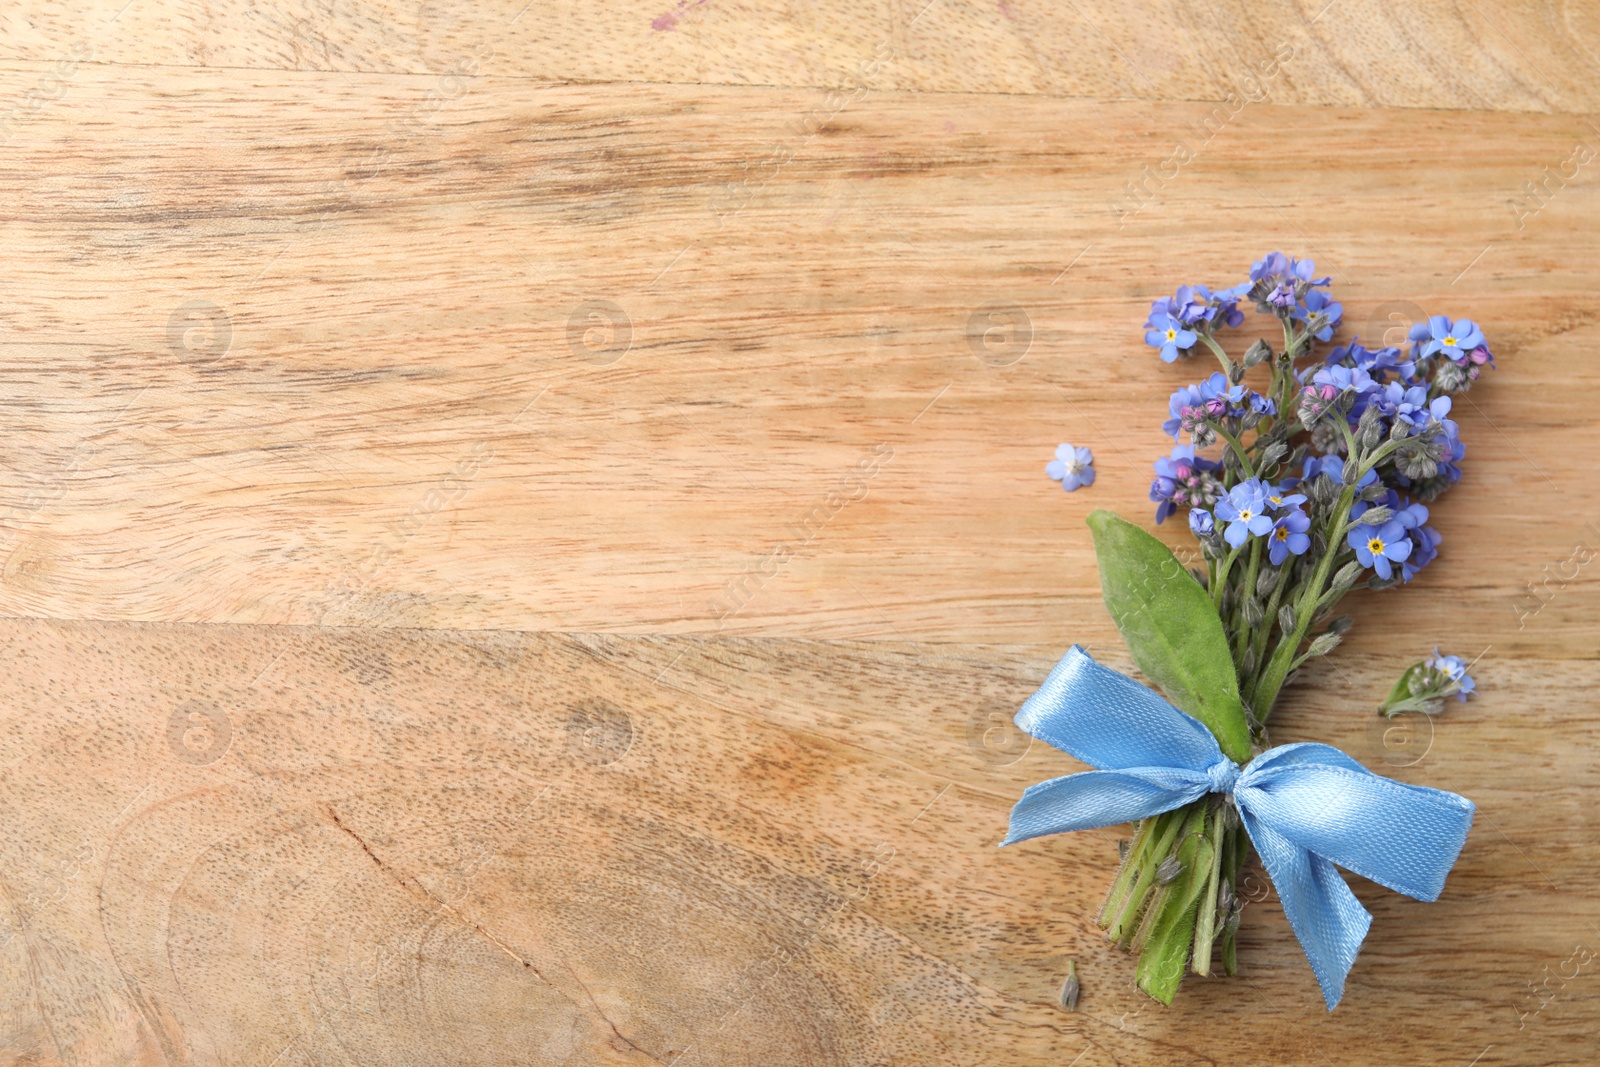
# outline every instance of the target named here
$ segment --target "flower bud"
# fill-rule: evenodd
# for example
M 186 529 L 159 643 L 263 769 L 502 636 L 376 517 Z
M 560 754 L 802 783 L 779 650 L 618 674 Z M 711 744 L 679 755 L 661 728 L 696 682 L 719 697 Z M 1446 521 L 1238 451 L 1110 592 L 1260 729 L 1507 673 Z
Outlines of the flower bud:
M 1294 631 L 1296 623 L 1296 613 L 1293 605 L 1285 605 L 1280 608 L 1278 615 L 1278 624 L 1281 631 L 1287 634 Z
M 1359 446 L 1364 450 L 1371 450 L 1376 446 L 1381 438 L 1383 431 L 1381 423 L 1374 419 L 1369 421 L 1364 414 L 1356 436 Z M 1370 414 L 1376 411 L 1376 407 L 1368 407 L 1366 414 Z
M 1075 960 L 1068 960 L 1068 974 L 1060 993 L 1060 1005 L 1068 1011 L 1076 1011 L 1078 1001 L 1081 989 Z
M 1277 572 L 1271 568 L 1262 570 L 1257 579 L 1256 586 L 1256 595 L 1261 598 L 1269 595 L 1278 578 Z
M 1332 651 L 1341 642 L 1342 638 L 1341 634 L 1330 632 L 1324 632 L 1312 642 L 1306 654 L 1310 658 L 1320 657 Z
M 1341 414 L 1337 414 L 1333 417 L 1324 419 L 1312 428 L 1312 441 L 1315 448 L 1325 454 L 1342 454 L 1345 450 L 1345 440 L 1340 426 Z
M 1468 388 L 1470 377 L 1467 371 L 1451 361 L 1445 361 L 1440 365 L 1433 378 L 1433 383 L 1443 392 L 1448 393 L 1463 392 Z
M 1342 567 L 1336 574 L 1331 587 L 1341 594 L 1349 589 L 1360 576 L 1364 569 L 1358 561 L 1352 560 Z
M 1407 445 L 1400 448 L 1395 455 L 1396 468 L 1407 478 L 1414 481 L 1432 478 L 1438 471 L 1437 458 L 1429 455 L 1429 450 L 1424 446 Z
M 1384 505 L 1380 505 L 1369 508 L 1357 520 L 1358 524 L 1374 526 L 1383 524 L 1393 518 L 1394 513 L 1392 508 Z
M 1243 621 L 1246 626 L 1253 628 L 1257 626 L 1264 620 L 1264 608 L 1260 600 L 1253 596 L 1249 596 L 1243 602 L 1241 612 Z
M 1257 339 L 1246 351 L 1243 356 L 1243 366 L 1247 368 L 1252 367 L 1270 358 L 1273 353 L 1272 349 L 1263 339 Z
M 1155 873 L 1155 880 L 1158 885 L 1168 885 L 1179 876 L 1183 869 L 1182 863 L 1175 856 L 1168 856 L 1158 864 Z

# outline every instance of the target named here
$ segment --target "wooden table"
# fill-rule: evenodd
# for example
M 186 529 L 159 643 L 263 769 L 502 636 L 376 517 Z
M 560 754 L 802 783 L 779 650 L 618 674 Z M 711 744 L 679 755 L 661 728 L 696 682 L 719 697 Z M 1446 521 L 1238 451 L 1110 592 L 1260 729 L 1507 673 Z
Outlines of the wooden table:
M 0 765 L 0 1059 L 17 1064 L 1391 1064 L 1568 1064 L 1600 1062 L 1600 894 L 1595 811 L 1600 411 L 1600 3 L 1200 5 L 1005 0 L 761 5 L 691 0 L 607 4 L 350 0 L 67 0 L 0 11 L 0 353 L 7 448 L 0 469 Z M 1077 765 L 1007 722 L 1069 642 L 1129 666 L 1099 597 L 1085 514 L 1103 506 L 1143 521 L 1166 396 L 1193 368 L 1163 366 L 1141 342 L 1148 301 L 1186 280 L 1228 284 L 1271 248 L 1315 258 L 1347 309 L 1344 336 L 1384 337 L 1425 311 L 1480 320 L 1502 362 L 1456 409 L 1469 449 L 1466 481 L 1434 511 L 1443 555 L 1412 588 L 1359 598 L 1351 639 L 1283 701 L 1275 738 L 1333 742 L 1386 774 L 1471 795 L 1480 814 L 1442 900 L 1425 906 L 1352 878 L 1376 921 L 1339 1011 L 1328 1014 L 1274 898 L 1245 909 L 1239 978 L 1190 980 L 1171 1010 L 1144 999 L 1091 920 L 1115 863 L 1114 829 L 994 849 L 1020 789 Z M 1380 730 L 1371 709 L 1398 672 L 1437 644 L 1476 660 L 1479 697 L 1401 735 Z M 1069 497 L 1041 473 L 1061 440 L 1095 449 L 1099 482 Z M 1084 983 L 1077 1014 L 1055 1003 L 1070 958 Z

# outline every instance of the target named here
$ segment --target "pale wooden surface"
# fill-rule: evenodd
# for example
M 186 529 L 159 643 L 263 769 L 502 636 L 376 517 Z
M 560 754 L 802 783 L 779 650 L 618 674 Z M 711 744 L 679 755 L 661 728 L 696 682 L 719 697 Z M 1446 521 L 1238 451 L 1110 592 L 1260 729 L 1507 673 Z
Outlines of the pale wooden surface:
M 0 612 L 6 614 L 0 853 L 0 1061 L 26 1063 L 1082 1063 L 1579 1063 L 1600 1058 L 1600 899 L 1594 877 L 1595 583 L 1584 558 L 1598 543 L 1599 160 L 1572 167 L 1575 146 L 1596 148 L 1598 5 L 1279 5 L 933 4 L 482 6 L 107 0 L 0 12 L 0 362 L 9 445 L 0 472 Z M 1147 301 L 1185 279 L 1224 281 L 1272 246 L 1313 256 L 1334 276 L 1352 331 L 1371 337 L 1422 309 L 1475 316 L 1496 342 L 1503 367 L 1457 411 L 1469 444 L 1468 481 L 1435 512 L 1444 554 L 1414 588 L 1358 604 L 1359 626 L 1320 677 L 1288 693 L 1277 736 L 1337 743 L 1388 774 L 1466 792 L 1483 812 L 1443 901 L 1426 907 L 1358 883 L 1377 921 L 1340 1011 L 1329 1017 L 1275 903 L 1246 910 L 1242 980 L 1191 982 L 1170 1011 L 1142 999 L 1088 922 L 1115 856 L 1111 831 L 994 851 L 1015 794 L 1072 761 L 996 728 L 1071 640 L 1124 663 L 1099 599 L 1083 514 L 1102 506 L 1141 518 L 1167 392 L 1185 378 L 1140 343 Z M 1483 692 L 1397 758 L 1368 711 L 1395 674 L 1437 641 L 1476 656 Z M 975 353 L 969 325 L 988 302 L 1026 309 L 1028 348 Z M 1100 483 L 1067 497 L 1041 474 L 1062 439 L 1096 449 Z M 1285 40 L 1295 48 L 1258 101 L 1231 109 L 1227 88 Z M 568 321 L 589 300 L 627 314 L 627 351 Z M 1069 956 L 1083 964 L 1081 1014 L 1052 1006 Z M 1152 179 L 1182 140 L 1194 159 Z

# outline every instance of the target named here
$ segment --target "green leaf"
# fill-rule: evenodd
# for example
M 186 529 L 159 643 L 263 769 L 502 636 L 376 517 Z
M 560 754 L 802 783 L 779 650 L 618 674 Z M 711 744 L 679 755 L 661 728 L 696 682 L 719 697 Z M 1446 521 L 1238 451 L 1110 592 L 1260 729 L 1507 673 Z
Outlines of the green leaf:
M 1384 706 L 1392 705 L 1411 698 L 1416 695 L 1411 690 L 1412 680 L 1423 673 L 1426 669 L 1426 661 L 1416 663 L 1404 671 L 1393 687 L 1384 702 Z
M 1227 640 L 1221 621 L 1207 593 L 1168 548 L 1152 535 L 1110 512 L 1099 509 L 1086 519 L 1093 533 L 1105 605 L 1121 632 L 1139 669 L 1177 707 L 1204 723 L 1214 734 L 1225 755 L 1243 765 L 1251 756 L 1250 733 Z

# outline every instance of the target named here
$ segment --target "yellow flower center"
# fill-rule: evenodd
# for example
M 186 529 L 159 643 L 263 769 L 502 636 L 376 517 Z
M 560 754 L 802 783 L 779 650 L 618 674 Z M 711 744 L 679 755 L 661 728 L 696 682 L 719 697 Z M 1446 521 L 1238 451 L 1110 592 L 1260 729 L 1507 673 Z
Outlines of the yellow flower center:
M 1165 335 L 1167 340 L 1171 341 L 1175 340 L 1177 331 L 1171 328 L 1168 328 Z
M 1275 532 L 1276 539 L 1280 541 L 1286 541 L 1289 534 L 1287 527 L 1279 527 Z
M 1443 339 L 1443 344 L 1447 346 L 1457 346 L 1457 339 L 1453 336 L 1448 336 Z
M 1369 540 L 1368 549 L 1374 554 L 1381 554 L 1385 548 L 1385 544 L 1381 538 L 1375 537 Z
M 1248 509 L 1242 509 L 1239 513 L 1240 517 L 1240 521 L 1248 522 L 1252 519 L 1254 514 L 1252 510 Z

